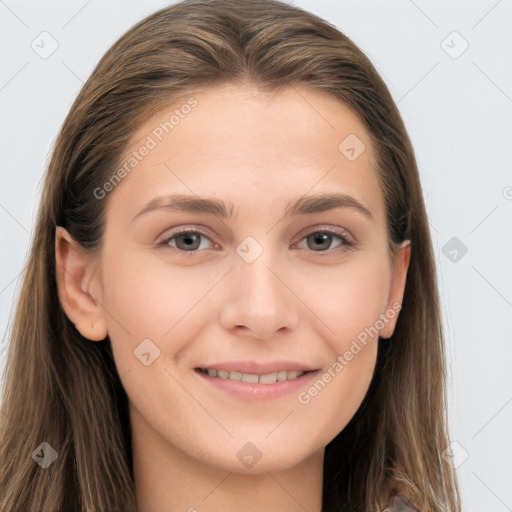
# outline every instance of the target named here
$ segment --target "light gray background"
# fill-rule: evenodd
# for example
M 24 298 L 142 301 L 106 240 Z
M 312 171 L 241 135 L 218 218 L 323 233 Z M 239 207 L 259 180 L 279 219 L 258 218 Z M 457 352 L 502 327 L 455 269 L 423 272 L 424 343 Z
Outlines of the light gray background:
M 512 343 L 509 322 L 512 317 L 511 227 L 512 211 L 512 159 L 510 150 L 512 127 L 512 0 L 451 1 L 403 0 L 390 1 L 294 0 L 295 5 L 306 8 L 335 24 L 366 52 L 385 79 L 399 107 L 415 147 L 433 234 L 442 298 L 449 367 L 449 414 L 452 439 L 456 442 L 452 460 L 458 471 L 464 499 L 464 511 L 512 511 L 512 444 L 509 437 L 512 430 Z M 1 247 L 0 252 L 0 372 L 4 365 L 10 323 L 20 275 L 29 246 L 42 178 L 56 135 L 81 86 L 108 47 L 132 25 L 146 15 L 169 4 L 163 1 L 55 1 L 37 2 L 0 0 L 1 67 L 0 78 L 1 139 L 0 204 Z M 47 59 L 37 53 L 51 50 L 52 38 L 59 46 Z

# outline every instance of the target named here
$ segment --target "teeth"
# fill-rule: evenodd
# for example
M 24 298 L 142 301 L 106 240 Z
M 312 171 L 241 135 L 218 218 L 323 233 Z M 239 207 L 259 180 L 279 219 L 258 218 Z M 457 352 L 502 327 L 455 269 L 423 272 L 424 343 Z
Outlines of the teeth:
M 257 383 L 259 382 L 259 378 L 258 375 L 254 374 L 242 374 L 241 379 L 241 381 L 248 383 Z
M 281 371 L 268 374 L 250 374 L 233 371 L 229 372 L 224 370 L 208 369 L 201 369 L 201 371 L 211 377 L 226 379 L 248 383 L 273 384 L 276 382 L 281 382 L 287 380 L 293 380 L 305 374 L 307 372 L 301 371 Z
M 285 371 L 281 371 L 277 373 L 277 379 L 278 381 L 282 381 L 287 380 L 287 372 Z
M 272 384 L 276 382 L 277 378 L 277 373 L 273 372 L 275 373 L 260 375 L 259 379 L 259 383 L 264 384 Z

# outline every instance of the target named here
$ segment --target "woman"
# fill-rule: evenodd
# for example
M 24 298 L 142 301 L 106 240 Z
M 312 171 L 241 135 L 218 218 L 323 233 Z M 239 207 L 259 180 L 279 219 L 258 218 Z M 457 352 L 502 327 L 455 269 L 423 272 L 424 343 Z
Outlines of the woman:
M 384 83 L 363 53 L 333 26 L 297 8 L 271 0 L 188 0 L 154 13 L 131 29 L 106 53 L 76 99 L 58 137 L 46 177 L 32 247 L 15 316 L 6 369 L 0 435 L 2 510 L 166 511 L 176 510 L 459 511 L 460 507 L 455 472 L 440 456 L 449 444 L 445 415 L 444 352 L 433 252 L 414 153 L 399 114 Z

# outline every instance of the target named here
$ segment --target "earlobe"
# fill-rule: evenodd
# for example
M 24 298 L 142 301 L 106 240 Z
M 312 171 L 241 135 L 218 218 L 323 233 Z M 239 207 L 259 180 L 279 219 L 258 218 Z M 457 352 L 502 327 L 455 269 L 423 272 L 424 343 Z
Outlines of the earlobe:
M 66 229 L 57 225 L 55 235 L 55 258 L 57 286 L 60 303 L 67 316 L 83 336 L 93 341 L 99 341 L 104 340 L 108 333 L 102 308 L 92 294 L 92 288 L 99 288 L 94 272 L 94 258 L 80 247 L 73 239 Z
M 411 247 L 409 240 L 405 240 L 395 254 L 392 269 L 392 278 L 385 313 L 386 323 L 379 335 L 385 339 L 390 338 L 393 334 L 401 307 L 403 300 L 408 269 L 409 268 Z

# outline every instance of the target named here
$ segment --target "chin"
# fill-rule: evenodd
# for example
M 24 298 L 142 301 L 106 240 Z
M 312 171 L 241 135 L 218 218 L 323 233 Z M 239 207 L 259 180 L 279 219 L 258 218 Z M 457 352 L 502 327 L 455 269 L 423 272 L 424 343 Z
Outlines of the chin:
M 221 454 L 216 453 L 211 455 L 207 460 L 203 458 L 203 462 L 223 470 L 244 475 L 265 475 L 269 473 L 276 473 L 290 469 L 299 465 L 315 455 L 318 455 L 318 450 L 313 452 L 297 451 L 297 447 L 305 448 L 300 441 L 294 442 L 291 439 L 288 444 L 280 441 L 273 443 L 267 440 L 266 443 L 246 441 L 242 442 L 231 440 L 225 446 L 226 451 Z

